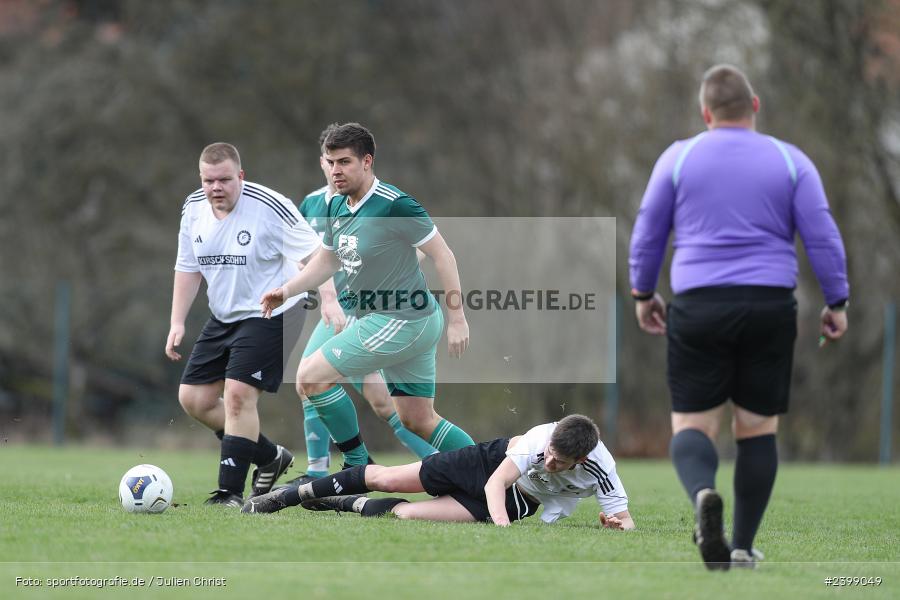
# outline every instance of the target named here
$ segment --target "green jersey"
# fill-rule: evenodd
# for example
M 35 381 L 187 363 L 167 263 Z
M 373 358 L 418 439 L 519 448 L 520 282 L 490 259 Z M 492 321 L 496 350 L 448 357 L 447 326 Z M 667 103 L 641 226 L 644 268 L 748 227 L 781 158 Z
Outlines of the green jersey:
M 348 206 L 346 196 L 334 196 L 328 205 L 328 221 L 322 240 L 324 247 L 335 252 L 341 263 L 341 271 L 346 280 L 346 291 L 341 301 L 346 310 L 355 308 L 357 316 L 373 313 L 385 314 L 395 318 L 413 320 L 427 317 L 436 309 L 436 302 L 429 290 L 417 259 L 416 248 L 433 238 L 438 231 L 428 214 L 415 199 L 393 186 L 381 182 L 376 178 L 366 195 L 353 207 Z
M 299 212 L 306 220 L 315 233 L 322 239 L 327 226 L 328 216 L 328 207 L 331 200 L 334 196 L 328 197 L 328 186 L 323 187 L 308 194 L 299 205 Z M 346 288 L 346 278 L 343 271 L 338 271 L 333 277 L 336 290 L 339 297 Z

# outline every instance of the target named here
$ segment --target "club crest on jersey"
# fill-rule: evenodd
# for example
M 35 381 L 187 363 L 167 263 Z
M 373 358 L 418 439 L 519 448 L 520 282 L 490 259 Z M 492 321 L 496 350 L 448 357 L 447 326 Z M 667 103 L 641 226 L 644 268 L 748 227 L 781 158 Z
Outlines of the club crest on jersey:
M 336 255 L 342 264 L 341 270 L 350 275 L 357 274 L 363 263 L 362 257 L 357 253 L 358 243 L 358 236 L 341 234 L 338 239 L 339 243 Z
M 249 244 L 252 238 L 251 234 L 245 230 L 241 230 L 237 235 L 237 241 L 241 246 L 245 246 Z

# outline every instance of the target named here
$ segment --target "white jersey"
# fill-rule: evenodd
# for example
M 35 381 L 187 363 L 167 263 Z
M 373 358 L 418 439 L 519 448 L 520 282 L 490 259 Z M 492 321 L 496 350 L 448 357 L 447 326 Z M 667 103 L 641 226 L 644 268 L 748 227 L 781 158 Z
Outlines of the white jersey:
M 266 291 L 280 286 L 299 272 L 297 263 L 311 255 L 320 245 L 319 239 L 291 201 L 275 191 L 255 183 L 245 181 L 233 210 L 223 219 L 217 219 L 202 189 L 188 196 L 183 207 L 175 271 L 201 272 L 207 283 L 210 312 L 217 320 L 228 323 L 261 316 L 260 298 Z M 300 300 L 302 295 L 289 300 L 272 314 L 280 314 Z
M 544 453 L 557 422 L 537 426 L 529 430 L 506 454 L 516 465 L 522 475 L 516 482 L 521 489 L 542 503 L 544 508 L 541 517 L 544 522 L 551 523 L 568 516 L 574 511 L 580 498 L 594 496 L 605 512 L 610 515 L 627 510 L 628 500 L 625 490 L 615 471 L 615 461 L 601 441 L 588 455 L 586 462 L 577 464 L 567 471 L 550 473 L 544 470 Z

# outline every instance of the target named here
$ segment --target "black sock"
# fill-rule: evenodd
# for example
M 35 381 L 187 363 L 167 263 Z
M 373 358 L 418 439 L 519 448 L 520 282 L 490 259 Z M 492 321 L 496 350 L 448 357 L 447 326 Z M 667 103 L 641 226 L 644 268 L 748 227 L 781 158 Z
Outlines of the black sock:
M 281 498 L 285 502 L 286 506 L 297 506 L 302 502 L 299 491 L 299 487 L 291 487 L 286 490 Z
M 221 455 L 219 471 L 219 488 L 242 495 L 245 486 L 246 478 L 251 462 L 256 450 L 256 442 L 245 438 L 225 434 L 221 444 Z
M 371 491 L 365 484 L 365 473 L 366 465 L 358 465 L 325 477 L 320 478 L 300 487 L 299 494 L 302 499 L 341 495 L 364 494 Z
M 261 433 L 260 432 L 257 442 L 256 451 L 251 462 L 259 466 L 264 466 L 274 461 L 277 455 L 277 448 L 275 444 Z
M 257 442 L 256 451 L 253 458 L 252 463 L 261 466 L 267 465 L 273 461 L 277 455 L 277 446 L 260 432 Z M 223 440 L 224 435 L 224 430 L 219 430 L 214 433 L 219 440 Z
M 775 482 L 778 464 L 777 448 L 774 434 L 737 440 L 737 453 L 735 465 L 734 480 L 735 503 L 733 521 L 733 547 L 750 551 L 759 525 L 765 511 Z
M 374 499 L 368 499 L 362 506 L 361 510 L 359 511 L 361 516 L 368 517 L 380 516 L 389 513 L 397 505 L 408 501 L 401 498 L 378 498 Z
M 715 488 L 715 477 L 718 465 L 718 456 L 715 446 L 707 435 L 696 429 L 686 429 L 677 433 L 672 439 L 670 445 L 670 455 L 681 482 L 690 499 L 694 504 L 698 492 L 704 488 Z

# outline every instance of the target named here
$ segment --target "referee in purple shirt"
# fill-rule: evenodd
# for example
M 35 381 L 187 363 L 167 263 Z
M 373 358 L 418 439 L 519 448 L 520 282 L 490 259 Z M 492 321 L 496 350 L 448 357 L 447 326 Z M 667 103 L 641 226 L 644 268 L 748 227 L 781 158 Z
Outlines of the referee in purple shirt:
M 708 569 L 751 566 L 762 557 L 752 544 L 770 496 L 777 472 L 776 434 L 779 415 L 787 412 L 798 306 L 793 295 L 798 271 L 794 240 L 798 232 L 823 292 L 826 305 L 821 314 L 821 342 L 838 340 L 846 331 L 849 292 L 843 243 L 828 206 L 820 176 L 810 159 L 793 145 L 755 131 L 755 117 L 760 105 L 744 73 L 731 65 L 718 65 L 705 72 L 700 89 L 700 104 L 707 131 L 673 144 L 660 156 L 652 172 L 631 236 L 630 276 L 638 323 L 648 333 L 668 336 L 667 378 L 672 400 L 672 439 L 669 451 L 681 482 L 695 506 L 695 540 Z M 722 498 L 714 488 L 718 457 L 714 443 L 727 400 L 733 401 L 732 425 L 737 447 L 734 480 L 733 538 L 730 545 L 724 534 Z M 667 306 L 655 289 L 671 231 L 675 231 L 671 281 L 674 297 Z

